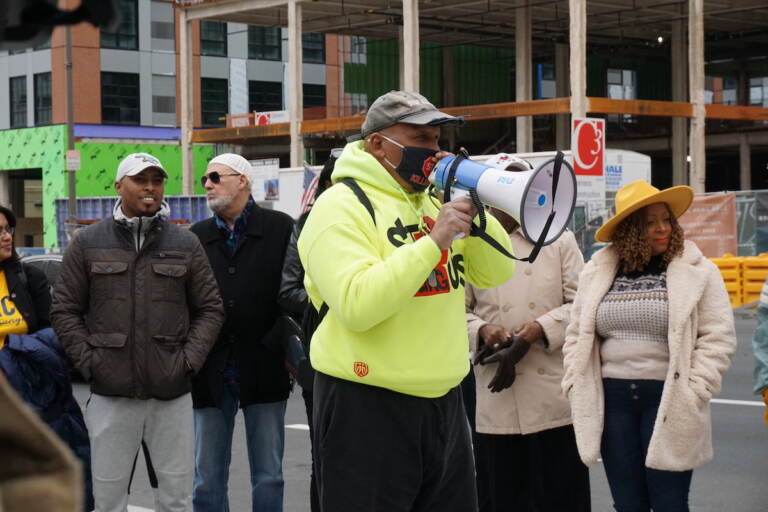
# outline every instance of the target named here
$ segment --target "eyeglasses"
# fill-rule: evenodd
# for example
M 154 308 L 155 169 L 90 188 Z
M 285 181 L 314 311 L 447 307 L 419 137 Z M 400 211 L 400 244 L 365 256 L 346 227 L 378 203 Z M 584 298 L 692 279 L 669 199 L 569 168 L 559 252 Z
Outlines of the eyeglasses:
M 13 236 L 15 231 L 15 228 L 11 226 L 7 226 L 9 227 L 3 228 L 0 227 L 0 236 L 7 234 L 11 236 Z
M 204 187 L 209 179 L 213 184 L 219 184 L 222 177 L 231 176 L 239 176 L 242 174 L 237 173 L 221 174 L 215 171 L 214 171 L 206 175 L 203 175 L 200 180 L 202 186 Z

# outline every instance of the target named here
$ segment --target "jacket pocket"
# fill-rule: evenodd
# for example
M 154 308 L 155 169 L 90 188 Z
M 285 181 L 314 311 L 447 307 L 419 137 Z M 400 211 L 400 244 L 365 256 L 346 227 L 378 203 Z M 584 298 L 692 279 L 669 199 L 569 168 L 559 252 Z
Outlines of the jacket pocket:
M 173 398 L 184 393 L 189 389 L 190 381 L 185 362 L 185 354 L 183 348 L 185 340 L 177 336 L 153 335 L 150 350 L 151 354 L 148 363 L 147 374 L 151 383 L 149 387 L 158 398 Z
M 91 277 L 91 292 L 93 297 L 98 300 L 126 300 L 129 288 L 127 268 L 128 270 L 128 263 L 119 261 L 109 262 L 96 261 L 91 263 L 90 271 Z
M 152 300 L 179 303 L 184 302 L 186 290 L 185 289 L 185 277 L 188 271 L 187 266 L 182 264 L 156 263 L 152 263 L 152 269 L 154 276 L 152 283 Z
M 87 341 L 91 348 L 90 370 L 91 379 L 94 384 L 94 390 L 102 394 L 119 395 L 127 393 L 131 386 L 132 372 L 131 361 L 126 352 L 127 335 L 122 333 L 99 333 L 88 336 Z

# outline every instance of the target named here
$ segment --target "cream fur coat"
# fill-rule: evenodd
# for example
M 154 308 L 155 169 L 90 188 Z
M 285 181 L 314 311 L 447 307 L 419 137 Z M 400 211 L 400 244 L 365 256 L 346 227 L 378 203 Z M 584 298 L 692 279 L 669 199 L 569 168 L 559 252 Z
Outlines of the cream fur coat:
M 733 316 L 727 292 L 717 267 L 705 258 L 693 242 L 686 240 L 683 253 L 668 264 L 667 281 L 669 308 L 669 367 L 653 432 L 648 449 L 646 466 L 653 469 L 679 471 L 693 469 L 711 460 L 713 456 L 709 400 L 720 391 L 723 372 L 730 366 L 730 356 L 737 347 Z M 600 303 L 612 284 L 618 269 L 618 257 L 612 247 L 608 246 L 597 252 L 582 271 L 563 350 L 565 374 L 561 385 L 571 404 L 573 422 L 580 456 L 585 464 L 595 463 L 599 457 L 604 418 L 604 399 L 601 372 L 600 349 L 595 330 L 596 313 Z

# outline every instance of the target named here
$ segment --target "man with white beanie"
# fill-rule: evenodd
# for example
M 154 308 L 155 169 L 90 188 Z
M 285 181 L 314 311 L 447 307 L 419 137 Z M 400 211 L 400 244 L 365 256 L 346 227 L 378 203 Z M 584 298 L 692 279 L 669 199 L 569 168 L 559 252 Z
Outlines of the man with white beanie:
M 85 412 L 91 445 L 94 501 L 96 512 L 127 512 L 128 490 L 134 460 L 144 439 L 158 479 L 157 512 L 188 512 L 192 487 L 192 450 L 193 446 L 191 378 L 201 368 L 225 318 L 213 273 L 200 243 L 194 235 L 166 221 L 170 211 L 163 199 L 167 174 L 159 160 L 145 152 L 127 155 L 116 170 L 115 187 L 119 198 L 110 217 L 79 231 L 67 247 L 54 290 L 51 321 L 69 358 L 92 388 Z
M 204 366 L 195 379 L 193 388 L 196 468 L 193 497 L 194 512 L 220 512 L 229 510 L 227 494 L 233 427 L 238 408 L 243 410 L 251 475 L 253 511 L 282 512 L 284 482 L 282 472 L 285 409 L 291 387 L 282 352 L 270 349 L 265 341 L 280 315 L 278 296 L 284 257 L 293 227 L 293 220 L 284 213 L 260 208 L 251 197 L 251 165 L 241 156 L 227 152 L 212 159 L 201 179 L 213 217 L 192 226 L 191 231 L 199 237 L 211 264 L 224 302 L 226 321 Z

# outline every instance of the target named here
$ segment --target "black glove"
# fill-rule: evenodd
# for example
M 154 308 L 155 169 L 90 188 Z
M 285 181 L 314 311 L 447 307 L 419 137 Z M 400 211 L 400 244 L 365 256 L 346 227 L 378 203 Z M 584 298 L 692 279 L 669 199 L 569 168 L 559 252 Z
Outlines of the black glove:
M 510 387 L 513 384 L 516 377 L 515 366 L 526 354 L 530 348 L 530 343 L 520 337 L 512 336 L 510 343 L 501 349 L 481 357 L 485 350 L 481 351 L 476 359 L 482 365 L 494 363 L 498 362 L 499 364 L 495 375 L 488 386 L 492 393 L 499 392 Z

